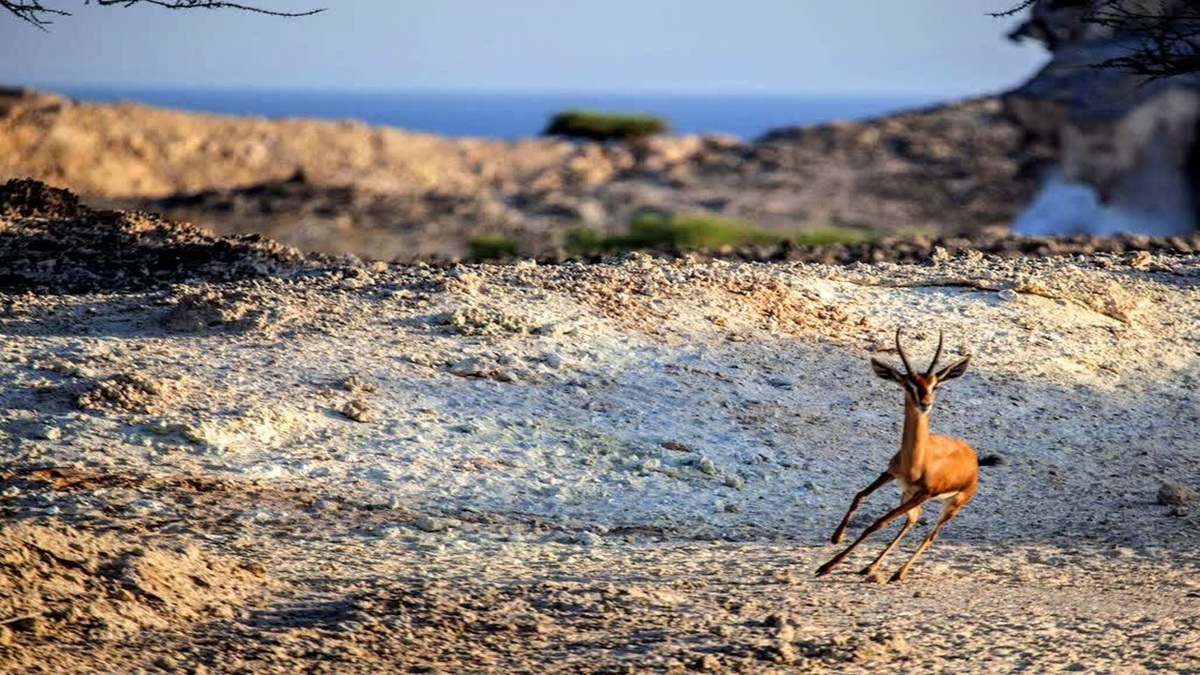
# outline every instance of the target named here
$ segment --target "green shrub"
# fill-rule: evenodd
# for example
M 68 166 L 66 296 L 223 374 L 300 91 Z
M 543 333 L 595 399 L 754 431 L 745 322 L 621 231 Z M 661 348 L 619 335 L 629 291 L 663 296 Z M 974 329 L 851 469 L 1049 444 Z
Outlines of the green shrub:
M 865 233 L 854 229 L 831 226 L 817 227 L 788 233 L 767 231 L 753 224 L 714 214 L 683 214 L 679 215 L 641 214 L 634 219 L 626 235 L 605 236 L 584 225 L 575 225 L 566 231 L 564 241 L 567 252 L 573 255 L 581 255 L 661 248 L 682 249 L 715 249 L 728 246 L 732 247 L 779 244 L 787 240 L 802 245 L 824 245 L 859 242 L 866 238 Z
M 501 234 L 486 234 L 473 237 L 468 241 L 469 253 L 469 260 L 476 261 L 496 260 L 517 257 L 517 244 L 515 240 L 507 235 Z
M 598 141 L 608 141 L 612 140 L 627 141 L 669 132 L 670 128 L 668 121 L 656 116 L 645 114 L 625 114 L 580 110 L 571 110 L 556 114 L 552 117 L 543 134 Z
M 644 214 L 637 217 L 631 224 L 628 238 L 636 247 L 669 247 L 679 249 L 709 249 L 727 246 L 738 246 L 779 243 L 784 236 L 767 232 L 751 224 L 717 215 L 699 214 L 676 215 Z
M 568 227 L 564 233 L 564 247 L 569 254 L 576 255 L 582 255 L 610 251 L 611 238 L 602 235 L 586 225 L 582 224 L 577 224 Z
M 838 244 L 848 244 L 861 242 L 870 238 L 870 234 L 862 230 L 845 227 L 831 226 L 820 226 L 798 231 L 786 238 L 797 244 L 819 246 Z

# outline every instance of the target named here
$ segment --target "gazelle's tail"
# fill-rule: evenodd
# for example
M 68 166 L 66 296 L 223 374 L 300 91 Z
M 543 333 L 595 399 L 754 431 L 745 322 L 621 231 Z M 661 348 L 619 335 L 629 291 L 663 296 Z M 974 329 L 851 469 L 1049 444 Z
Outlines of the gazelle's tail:
M 1004 464 L 1006 460 L 1000 455 L 992 454 L 983 457 L 979 459 L 979 466 L 998 466 Z

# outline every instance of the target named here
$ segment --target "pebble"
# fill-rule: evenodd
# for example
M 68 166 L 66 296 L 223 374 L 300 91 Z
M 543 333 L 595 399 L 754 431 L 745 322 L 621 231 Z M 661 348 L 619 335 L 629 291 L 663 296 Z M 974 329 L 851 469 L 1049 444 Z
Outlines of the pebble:
M 603 544 L 603 538 L 599 535 L 593 532 L 587 531 L 576 533 L 572 538 L 572 542 L 582 546 L 593 547 Z
M 1197 497 L 1197 492 L 1188 487 L 1175 485 L 1167 483 L 1163 483 L 1160 487 L 1157 494 L 1157 499 L 1158 503 L 1164 505 L 1177 506 L 1187 504 L 1196 501 Z
M 40 635 L 43 631 L 45 627 L 45 622 L 38 616 L 27 616 L 9 622 L 8 626 L 12 631 L 30 634 L 34 636 Z
M 375 413 L 368 401 L 358 398 L 349 401 L 344 405 L 341 411 L 348 419 L 361 423 L 369 423 L 375 420 Z
M 130 513 L 138 513 L 142 514 L 162 511 L 165 507 L 161 502 L 151 499 L 138 499 L 129 503 L 124 509 Z
M 416 528 L 425 532 L 433 533 L 445 531 L 451 528 L 452 524 L 451 519 L 442 518 L 426 515 L 421 515 L 412 523 Z
M 1009 302 L 1016 300 L 1019 296 L 1019 295 L 1015 290 L 1011 289 L 1004 289 L 999 291 L 997 295 L 1002 301 Z

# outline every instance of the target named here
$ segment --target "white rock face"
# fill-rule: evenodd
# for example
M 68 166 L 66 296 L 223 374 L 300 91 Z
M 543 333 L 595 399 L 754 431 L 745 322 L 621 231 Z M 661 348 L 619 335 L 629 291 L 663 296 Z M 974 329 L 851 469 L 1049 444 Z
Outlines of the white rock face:
M 1185 235 L 1193 231 L 1190 197 L 1182 175 L 1153 160 L 1157 153 L 1153 153 L 1138 171 L 1125 177 L 1118 186 L 1113 198 L 1108 204 L 1101 203 L 1096 191 L 1089 185 L 1065 180 L 1059 170 L 1052 171 L 1031 203 L 1018 216 L 1013 225 L 1013 233 L 1034 236 L 1065 234 L 1109 235 L 1127 233 L 1161 236 Z

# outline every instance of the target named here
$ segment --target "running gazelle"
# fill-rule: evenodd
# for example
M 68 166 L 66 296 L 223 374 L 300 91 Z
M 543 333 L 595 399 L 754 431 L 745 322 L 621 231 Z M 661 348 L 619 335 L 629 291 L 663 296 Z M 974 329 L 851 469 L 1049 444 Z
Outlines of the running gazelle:
M 939 341 L 933 360 L 923 374 L 914 371 L 901 344 L 901 328 L 895 335 L 896 347 L 905 369 L 903 373 L 877 359 L 870 360 L 877 377 L 899 383 L 905 391 L 905 417 L 900 449 L 890 460 L 887 470 L 854 497 L 848 511 L 832 535 L 832 543 L 839 543 L 854 512 L 868 495 L 895 479 L 902 493 L 901 504 L 875 521 L 851 544 L 818 569 L 817 577 L 827 574 L 869 536 L 900 516 L 907 515 L 906 521 L 894 538 L 861 573 L 873 576 L 886 556 L 917 523 L 924 503 L 935 498 L 944 501 L 941 516 L 910 558 L 891 577 L 891 582 L 904 579 L 913 563 L 935 540 L 940 530 L 974 495 L 977 488 L 979 460 L 970 445 L 958 438 L 930 434 L 928 417 L 937 387 L 964 374 L 970 359 L 969 355 L 950 366 L 935 371 L 942 352 L 944 335 L 939 331 Z M 984 464 L 997 463 L 998 457 L 986 457 Z

